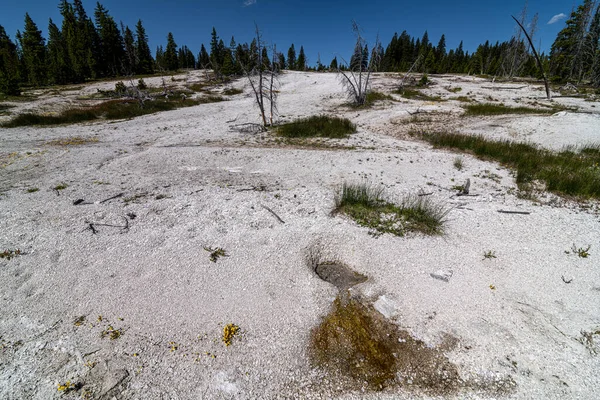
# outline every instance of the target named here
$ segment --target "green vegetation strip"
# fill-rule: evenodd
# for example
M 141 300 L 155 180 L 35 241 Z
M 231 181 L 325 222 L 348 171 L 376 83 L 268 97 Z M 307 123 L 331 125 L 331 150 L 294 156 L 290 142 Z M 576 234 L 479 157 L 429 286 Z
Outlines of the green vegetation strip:
M 483 103 L 481 104 L 470 104 L 463 107 L 465 110 L 465 116 L 488 116 L 510 114 L 552 114 L 561 110 L 557 109 L 542 109 L 527 107 L 510 107 L 503 105 L 488 103 Z
M 418 90 L 407 88 L 396 91 L 395 93 L 400 94 L 404 98 L 414 100 L 429 101 L 440 102 L 447 101 L 438 96 L 430 96 Z
M 277 130 L 278 135 L 283 137 L 292 138 L 322 137 L 331 138 L 346 138 L 351 134 L 356 132 L 356 126 L 349 120 L 345 118 L 322 116 L 313 116 L 279 126 Z
M 71 124 L 96 120 L 104 118 L 109 120 L 122 119 L 129 119 L 140 116 L 179 108 L 192 106 L 204 103 L 223 101 L 224 99 L 219 96 L 209 96 L 194 100 L 190 99 L 183 100 L 173 95 L 173 98 L 148 101 L 144 101 L 143 108 L 138 101 L 132 100 L 115 100 L 109 101 L 87 108 L 78 108 L 66 110 L 57 115 L 41 115 L 30 113 L 21 114 L 1 125 L 8 128 L 24 126 L 45 126 L 52 125 Z
M 448 210 L 443 206 L 435 203 L 427 198 L 416 196 L 408 196 L 403 199 L 400 204 L 394 204 L 385 200 L 383 196 L 383 190 L 366 184 L 352 184 L 344 183 L 336 195 L 336 211 L 348 215 L 360 225 L 372 229 L 374 233 L 379 234 L 390 233 L 397 236 L 403 236 L 409 232 L 419 232 L 430 235 L 443 234 L 443 226 Z
M 422 133 L 421 137 L 435 146 L 459 150 L 474 154 L 484 159 L 496 161 L 515 169 L 517 173 L 516 180 L 520 186 L 529 184 L 537 180 L 546 184 L 546 190 L 561 195 L 574 196 L 580 198 L 600 198 L 600 145 L 588 145 L 578 149 L 568 148 L 559 152 L 555 152 L 537 147 L 531 144 L 507 141 L 493 141 L 480 136 L 463 135 L 454 133 Z

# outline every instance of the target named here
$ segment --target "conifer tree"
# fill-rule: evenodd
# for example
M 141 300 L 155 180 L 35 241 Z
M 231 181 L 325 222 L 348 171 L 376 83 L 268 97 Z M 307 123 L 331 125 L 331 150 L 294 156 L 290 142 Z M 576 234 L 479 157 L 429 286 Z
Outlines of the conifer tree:
M 36 86 L 47 84 L 46 63 L 46 54 L 45 41 L 36 25 L 27 12 L 25 15 L 25 27 L 21 41 L 21 46 L 23 53 L 23 60 L 27 73 L 29 84 Z
M 223 63 L 221 69 L 221 71 L 222 75 L 226 76 L 230 76 L 235 74 L 235 68 L 233 58 L 233 56 L 230 49 L 226 48 L 223 52 Z
M 337 57 L 333 57 L 335 58 L 331 61 L 329 68 L 334 71 L 338 69 L 338 62 Z
M 349 66 L 351 71 L 355 71 L 364 70 L 364 65 L 367 65 L 363 62 L 363 58 L 365 54 L 361 42 L 357 41 L 355 45 L 354 51 L 351 57 Z
M 294 44 L 292 44 L 289 49 L 288 51 L 287 60 L 287 66 L 289 70 L 295 70 L 297 66 L 296 54 L 294 46 Z
M 21 33 L 18 29 L 15 35 L 16 50 L 18 59 L 18 74 L 19 80 L 22 84 L 29 81 L 28 72 L 23 55 L 22 46 L 23 39 Z
M 229 47 L 229 56 L 231 57 L 231 61 L 233 65 L 233 75 L 238 75 L 242 73 L 242 69 L 237 60 L 236 54 L 238 46 L 237 45 L 234 37 L 232 36 Z
M 220 48 L 219 44 L 220 44 L 218 35 L 214 26 L 211 33 L 210 54 L 210 62 L 213 70 L 218 74 L 220 73 L 220 68 L 223 60 L 223 56 L 219 53 Z
M 101 59 L 100 52 L 100 39 L 92 21 L 87 15 L 81 0 L 73 0 L 73 6 L 77 19 L 77 35 L 75 39 L 77 43 L 76 49 L 82 63 L 82 71 L 84 78 L 96 78 L 99 72 L 97 60 Z
M 590 29 L 588 36 L 589 67 L 590 71 L 590 80 L 592 84 L 597 87 L 600 87 L 600 3 L 596 10 Z
M 259 65 L 257 63 L 262 54 L 259 54 L 259 45 L 255 37 L 253 39 L 250 45 L 248 53 L 248 63 L 245 67 L 250 71 L 251 71 Z
M 61 0 L 59 6 L 60 12 L 63 18 L 62 33 L 65 41 L 72 70 L 72 74 L 70 81 L 75 83 L 82 82 L 87 78 L 95 76 L 95 71 L 97 55 L 96 42 L 95 37 L 96 33 L 92 22 L 87 16 L 80 0 L 74 0 L 73 6 L 65 0 Z
M 286 61 L 285 57 L 283 53 L 278 52 L 277 57 L 278 55 L 278 69 L 281 70 L 285 69 L 286 67 Z
M 162 71 L 166 70 L 166 68 L 164 58 L 164 51 L 162 45 L 158 45 L 157 48 L 155 55 L 155 61 L 156 67 L 155 69 Z
M 579 82 L 584 77 L 585 57 L 586 53 L 585 38 L 587 33 L 587 29 L 592 17 L 592 8 L 593 4 L 591 0 L 584 0 L 584 3 L 571 13 L 570 17 L 566 22 L 566 27 L 559 32 L 551 48 L 550 57 L 550 62 L 551 71 L 555 77 L 562 79 L 574 79 Z
M 208 53 L 204 45 L 205 44 L 202 44 L 198 59 L 199 68 L 202 69 L 207 69 L 209 66 L 210 62 L 210 58 Z
M 20 95 L 19 83 L 18 66 L 19 63 L 16 44 L 12 42 L 2 25 L 0 25 L 0 92 L 9 95 Z
M 420 44 L 421 46 L 420 51 L 423 52 L 427 53 L 429 50 L 430 44 L 427 31 L 425 31 L 421 40 Z
M 153 72 L 153 61 L 150 49 L 148 43 L 148 38 L 147 36 L 141 20 L 138 20 L 136 27 L 135 41 L 136 53 L 137 64 L 136 73 L 141 74 L 148 74 Z
M 53 84 L 68 84 L 72 74 L 69 64 L 69 59 L 65 41 L 58 27 L 53 22 L 50 18 L 48 29 L 47 58 L 46 57 L 48 72 L 48 81 Z
M 115 76 L 119 74 L 123 63 L 128 73 L 132 73 L 135 66 L 135 59 L 125 60 L 126 51 L 124 48 L 124 42 L 118 27 L 112 16 L 110 16 L 107 9 L 98 2 L 94 13 L 96 26 L 100 44 L 96 70 L 102 76 Z M 130 40 L 129 46 L 129 58 L 134 57 L 133 48 L 133 40 Z M 131 31 L 129 39 L 133 39 Z
M 164 68 L 169 71 L 176 71 L 179 67 L 177 51 L 177 45 L 174 40 L 173 34 L 169 31 L 167 38 L 167 44 L 164 53 L 163 60 L 164 64 Z
M 138 62 L 134 36 L 130 28 L 127 26 L 123 28 L 123 24 L 121 22 L 121 28 L 123 32 L 124 57 L 122 63 L 122 67 L 124 75 L 131 75 L 135 74 L 138 69 Z
M 305 71 L 307 66 L 307 60 L 304 51 L 303 46 L 301 46 L 298 56 L 296 65 L 296 69 L 300 71 Z
M 271 63 L 268 56 L 268 52 L 266 47 L 263 47 L 261 56 L 262 64 L 261 68 L 265 69 L 266 70 L 270 70 L 271 68 Z

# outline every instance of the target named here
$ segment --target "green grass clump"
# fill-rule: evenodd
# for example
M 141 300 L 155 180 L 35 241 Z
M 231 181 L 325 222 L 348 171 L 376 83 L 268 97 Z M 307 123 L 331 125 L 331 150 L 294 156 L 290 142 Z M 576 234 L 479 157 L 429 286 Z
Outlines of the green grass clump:
M 395 92 L 396 93 L 407 99 L 415 100 L 443 102 L 443 101 L 447 101 L 438 96 L 430 96 L 418 90 L 408 88 L 402 89 Z
M 349 120 L 345 118 L 322 116 L 313 116 L 279 126 L 277 132 L 279 136 L 290 138 L 313 137 L 342 138 L 346 138 L 351 134 L 356 132 L 356 126 Z
M 545 183 L 546 190 L 557 194 L 585 198 L 600 198 L 600 145 L 588 145 L 577 150 L 569 148 L 559 152 L 555 152 L 537 147 L 531 144 L 517 142 L 488 140 L 481 136 L 475 136 L 438 132 L 436 133 L 422 133 L 421 137 L 437 147 L 450 148 L 472 153 L 484 159 L 493 160 L 501 163 L 516 170 L 516 180 L 518 185 L 525 188 L 536 180 Z
M 201 97 L 195 100 L 198 104 L 205 104 L 219 102 L 226 101 L 226 99 L 221 96 L 215 95 L 208 95 L 210 96 Z
M 15 107 L 13 105 L 5 104 L 0 104 L 0 114 L 7 112 L 10 109 Z
M 489 116 L 509 114 L 551 114 L 557 111 L 556 110 L 548 109 L 540 109 L 528 107 L 509 107 L 501 104 L 483 103 L 481 104 L 470 104 L 463 107 L 465 110 L 465 116 Z
M 376 91 L 369 91 L 366 96 L 366 104 L 371 104 L 377 101 L 391 100 L 392 101 L 394 100 L 392 96 Z
M 453 166 L 459 171 L 461 171 L 464 167 L 464 163 L 462 157 L 458 156 L 460 157 L 456 157 L 453 162 Z
M 344 183 L 336 194 L 335 203 L 335 211 L 348 215 L 360 225 L 370 228 L 376 234 L 390 233 L 397 236 L 402 236 L 410 232 L 419 232 L 430 235 L 442 234 L 445 217 L 449 210 L 442 206 L 435 203 L 429 199 L 417 196 L 406 196 L 398 205 L 387 201 L 383 197 L 383 189 L 366 184 L 352 184 Z
M 193 106 L 202 103 L 213 102 L 222 100 L 212 99 L 209 95 L 209 99 L 204 101 L 187 99 L 183 100 L 176 95 L 168 99 L 157 99 L 145 102 L 143 107 L 135 100 L 112 100 L 87 108 L 77 108 L 64 111 L 57 115 L 41 115 L 30 113 L 21 114 L 1 125 L 8 128 L 24 126 L 47 126 L 54 125 L 71 124 L 102 119 L 114 120 L 117 119 L 129 119 L 140 116 L 163 111 L 167 111 L 179 108 Z
M 229 95 L 227 96 L 235 95 L 243 93 L 243 91 L 242 89 L 234 88 L 228 88 L 223 91 L 224 96 L 225 95 Z

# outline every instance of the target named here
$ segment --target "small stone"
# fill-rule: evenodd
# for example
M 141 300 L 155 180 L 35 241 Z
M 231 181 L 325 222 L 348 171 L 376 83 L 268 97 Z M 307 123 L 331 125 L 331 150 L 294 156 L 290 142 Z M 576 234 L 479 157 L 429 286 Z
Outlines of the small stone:
M 432 278 L 440 280 L 448 283 L 453 274 L 453 270 L 439 270 L 433 273 L 429 273 Z

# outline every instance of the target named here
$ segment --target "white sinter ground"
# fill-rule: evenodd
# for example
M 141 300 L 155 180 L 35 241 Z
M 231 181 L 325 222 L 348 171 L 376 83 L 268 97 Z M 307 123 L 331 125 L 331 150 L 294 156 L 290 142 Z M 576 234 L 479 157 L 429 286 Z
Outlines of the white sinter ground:
M 288 72 L 280 76 L 280 122 L 317 114 L 345 116 L 358 125 L 358 133 L 345 140 L 325 140 L 321 147 L 290 146 L 274 139 L 270 133 L 243 133 L 231 127 L 260 119 L 248 86 L 242 79 L 229 85 L 244 91 L 223 101 L 120 121 L 106 121 L 46 128 L 0 128 L 0 251 L 19 248 L 24 254 L 0 261 L 0 399 L 80 398 L 87 392 L 94 398 L 143 399 L 264 399 L 287 398 L 394 399 L 429 398 L 417 389 L 395 386 L 374 394 L 348 390 L 310 363 L 307 354 L 310 332 L 328 312 L 338 290 L 319 278 L 306 263 L 307 248 L 319 242 L 328 256 L 369 277 L 353 289 L 395 323 L 433 348 L 451 334 L 460 344 L 445 354 L 470 385 L 450 397 L 458 399 L 595 399 L 600 391 L 600 325 L 600 221 L 596 202 L 581 204 L 543 193 L 537 202 L 518 198 L 512 171 L 498 164 L 462 154 L 463 170 L 452 167 L 457 154 L 435 148 L 407 134 L 412 129 L 444 129 L 499 138 L 527 141 L 551 148 L 600 142 L 600 103 L 561 97 L 550 103 L 543 98 L 542 86 L 526 82 L 501 83 L 465 76 L 439 76 L 424 92 L 450 102 L 407 100 L 391 92 L 399 82 L 399 75 L 377 75 L 373 87 L 394 97 L 365 110 L 349 108 L 336 74 Z M 383 184 L 392 199 L 421 192 L 450 208 L 444 236 L 374 237 L 347 217 L 331 215 L 336 190 L 343 181 Z M 483 102 L 531 106 L 565 105 L 579 110 L 546 115 L 463 118 L 460 96 Z M 87 101 L 79 97 L 114 88 L 114 81 L 43 94 L 36 101 L 16 103 L 10 112 L 52 112 Z M 242 329 L 228 348 L 221 341 L 223 327 L 232 322 Z M 204 73 L 196 71 L 178 77 L 178 86 L 203 80 Z M 513 380 L 516 386 L 506 394 L 493 393 L 494 383 Z M 457 197 L 455 187 L 470 178 L 472 196 Z M 51 141 L 76 137 L 90 140 L 82 145 L 59 145 Z M 223 248 L 228 255 L 212 263 L 207 248 Z M 590 249 L 587 259 L 571 254 L 572 245 Z M 82 387 L 65 394 L 57 388 L 68 381 Z M 113 329 L 123 333 L 119 338 L 100 337 Z M 430 275 L 451 272 L 448 283 Z M 145 79 L 150 86 L 160 86 L 161 78 Z M 531 214 L 503 214 L 497 210 L 524 211 Z M 286 222 L 281 223 L 264 205 Z

